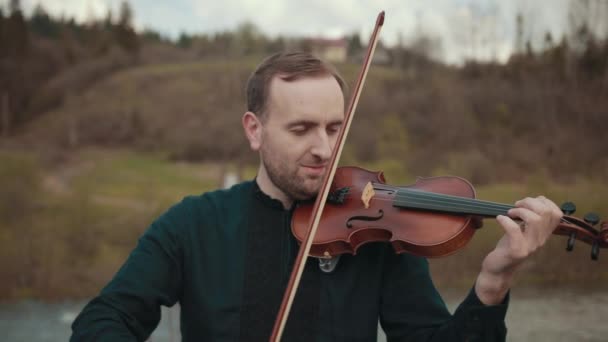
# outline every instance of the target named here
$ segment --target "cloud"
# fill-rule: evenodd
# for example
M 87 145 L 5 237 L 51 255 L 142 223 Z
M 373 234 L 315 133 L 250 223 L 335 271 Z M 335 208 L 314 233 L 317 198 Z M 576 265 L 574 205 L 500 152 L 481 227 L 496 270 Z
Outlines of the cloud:
M 94 18 L 102 17 L 107 13 L 108 7 L 107 1 L 101 0 L 91 0 L 87 1 L 79 0 L 47 0 L 43 1 L 37 0 L 22 0 L 21 4 L 23 11 L 29 15 L 38 4 L 42 4 L 43 8 L 53 15 L 58 16 L 65 15 L 69 17 L 73 17 L 78 21 L 82 22 Z M 7 4 L 9 0 L 3 1 Z M 2 6 L 7 8 L 7 5 Z

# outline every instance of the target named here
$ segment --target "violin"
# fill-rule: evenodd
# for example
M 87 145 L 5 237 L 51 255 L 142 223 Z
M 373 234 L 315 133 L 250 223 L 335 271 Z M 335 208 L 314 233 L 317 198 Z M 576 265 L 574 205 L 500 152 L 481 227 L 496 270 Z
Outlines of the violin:
M 358 247 L 371 242 L 390 242 L 396 253 L 406 253 L 427 257 L 441 257 L 451 254 L 464 247 L 472 238 L 476 230 L 482 227 L 482 219 L 504 215 L 515 206 L 476 199 L 475 190 L 469 181 L 459 177 L 449 176 L 426 178 L 419 178 L 415 184 L 402 187 L 388 185 L 382 172 L 374 172 L 355 167 L 339 167 L 336 171 L 319 224 L 319 228 L 310 248 L 310 255 L 320 258 L 331 258 L 345 253 L 356 254 Z M 565 214 L 552 234 L 567 236 L 567 251 L 573 250 L 575 239 L 591 245 L 591 258 L 597 261 L 600 248 L 608 248 L 608 222 L 602 222 L 599 230 L 595 228 L 599 222 L 599 217 L 594 213 L 587 214 L 583 220 L 570 216 L 575 210 L 574 204 L 567 202 L 560 207 Z M 311 203 L 302 202 L 296 207 L 292 219 L 292 233 L 301 242 L 306 234 L 312 210 Z

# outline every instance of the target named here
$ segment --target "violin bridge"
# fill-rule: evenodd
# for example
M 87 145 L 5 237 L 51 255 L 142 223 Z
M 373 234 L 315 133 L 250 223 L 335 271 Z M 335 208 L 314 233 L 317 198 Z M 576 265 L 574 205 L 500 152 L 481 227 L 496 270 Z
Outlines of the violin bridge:
M 364 188 L 362 192 L 361 199 L 366 209 L 370 208 L 369 207 L 370 200 L 375 196 L 375 192 L 371 183 L 372 182 L 368 182 Z

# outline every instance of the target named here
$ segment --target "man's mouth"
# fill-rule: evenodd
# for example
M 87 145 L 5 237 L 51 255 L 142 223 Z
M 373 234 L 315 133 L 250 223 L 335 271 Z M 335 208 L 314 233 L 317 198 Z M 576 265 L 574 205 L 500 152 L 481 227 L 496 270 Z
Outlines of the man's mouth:
M 326 165 L 303 165 L 304 170 L 309 174 L 316 175 L 320 175 L 324 174 L 326 167 Z

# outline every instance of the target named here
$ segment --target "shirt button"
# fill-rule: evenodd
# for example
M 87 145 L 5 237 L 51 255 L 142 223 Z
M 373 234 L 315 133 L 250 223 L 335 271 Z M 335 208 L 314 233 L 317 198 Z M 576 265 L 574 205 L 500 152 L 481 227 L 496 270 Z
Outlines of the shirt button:
M 471 314 L 467 323 L 470 330 L 477 330 L 481 328 L 482 326 L 482 324 L 480 316 L 477 314 Z

